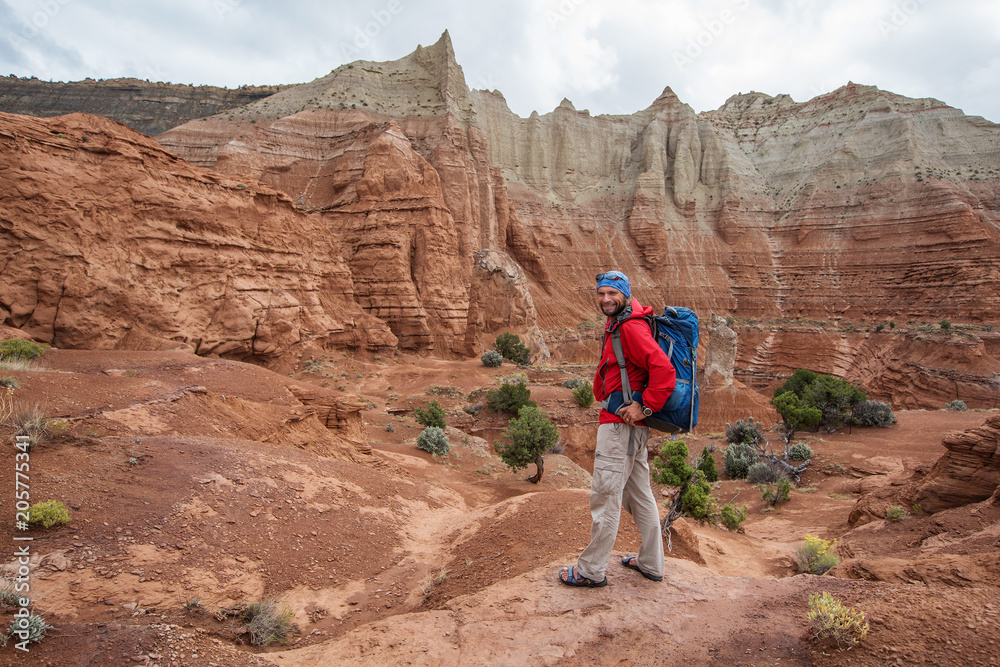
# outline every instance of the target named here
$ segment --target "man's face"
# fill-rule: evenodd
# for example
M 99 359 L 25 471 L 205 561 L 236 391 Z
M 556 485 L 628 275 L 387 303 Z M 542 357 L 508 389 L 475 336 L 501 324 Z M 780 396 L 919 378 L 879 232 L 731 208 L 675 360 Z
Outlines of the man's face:
M 597 289 L 597 299 L 598 305 L 604 315 L 608 317 L 613 317 L 619 314 L 627 305 L 627 300 L 624 294 L 617 290 L 608 286 L 603 286 Z

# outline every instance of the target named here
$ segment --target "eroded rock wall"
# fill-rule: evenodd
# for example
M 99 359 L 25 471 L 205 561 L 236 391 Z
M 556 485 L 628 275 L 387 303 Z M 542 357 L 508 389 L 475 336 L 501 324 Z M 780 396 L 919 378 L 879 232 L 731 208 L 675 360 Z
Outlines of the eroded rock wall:
M 8 76 L 0 78 L 0 112 L 46 117 L 51 117 L 73 113 L 86 113 L 113 119 L 145 134 L 152 136 L 194 119 L 208 116 L 239 107 L 274 94 L 288 86 L 245 86 L 235 89 L 206 86 L 173 85 L 125 78 L 96 81 L 92 79 L 75 82 L 52 82 Z
M 984 408 L 995 402 L 996 347 L 987 330 L 1000 321 L 1000 161 L 1000 127 L 930 99 L 914 100 L 853 83 L 803 103 L 756 93 L 734 96 L 719 110 L 696 114 L 667 88 L 648 108 L 633 114 L 593 116 L 566 100 L 550 113 L 521 118 L 511 112 L 499 91 L 469 91 L 446 32 L 438 42 L 393 62 L 352 62 L 320 78 L 217 115 L 184 124 L 157 137 L 166 148 L 193 164 L 212 169 L 238 182 L 257 180 L 287 195 L 299 209 L 317 214 L 329 243 L 338 247 L 351 282 L 351 299 L 369 315 L 387 324 L 403 348 L 455 355 L 480 353 L 492 322 L 521 334 L 577 327 L 594 319 L 593 274 L 613 267 L 628 272 L 637 298 L 659 310 L 666 304 L 735 317 L 740 337 L 736 381 L 762 391 L 799 366 L 848 378 L 899 407 L 937 407 L 944 397 Z M 500 252 L 520 266 L 535 311 L 495 301 L 494 290 L 477 289 L 476 254 L 488 250 Z M 986 333 L 966 342 L 951 338 L 927 351 L 919 328 L 945 319 Z M 583 336 L 571 344 L 551 346 L 555 355 L 583 356 L 595 343 Z M 890 322 L 905 324 L 890 341 L 857 333 Z M 822 323 L 813 328 L 786 325 L 811 320 Z
M 320 217 L 299 212 L 285 194 L 257 184 L 226 179 L 194 167 L 164 151 L 156 142 L 113 121 L 77 114 L 46 120 L 0 113 L 0 242 L 5 250 L 0 282 L 0 320 L 59 347 L 152 349 L 187 348 L 201 354 L 264 359 L 287 355 L 300 343 L 377 350 L 394 350 L 398 342 L 383 322 L 365 313 L 356 303 L 350 269 Z

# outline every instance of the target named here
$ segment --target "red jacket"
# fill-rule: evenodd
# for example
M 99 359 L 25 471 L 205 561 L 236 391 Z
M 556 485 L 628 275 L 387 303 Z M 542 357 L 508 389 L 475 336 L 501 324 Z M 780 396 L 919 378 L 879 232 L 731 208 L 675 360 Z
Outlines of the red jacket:
M 655 412 L 661 409 L 674 389 L 676 381 L 676 372 L 666 354 L 653 339 L 650 327 L 644 317 L 653 313 L 653 308 L 642 306 L 634 297 L 631 301 L 631 315 L 622 321 L 617 318 L 609 318 L 606 324 L 601 357 L 593 382 L 593 392 L 599 402 L 612 393 L 622 389 L 621 374 L 613 349 L 611 333 L 615 328 L 619 328 L 626 366 L 626 370 L 632 390 L 643 392 L 643 404 Z M 624 423 L 619 417 L 601 409 L 599 423 Z

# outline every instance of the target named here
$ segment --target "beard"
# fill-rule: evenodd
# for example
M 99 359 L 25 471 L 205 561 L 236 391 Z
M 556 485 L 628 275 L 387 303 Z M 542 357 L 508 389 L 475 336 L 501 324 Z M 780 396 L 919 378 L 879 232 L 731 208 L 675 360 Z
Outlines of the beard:
M 620 302 L 615 302 L 613 306 L 610 306 L 606 304 L 601 304 L 601 310 L 604 315 L 609 318 L 613 318 L 620 314 L 625 309 L 626 305 L 624 301 Z M 611 312 L 608 312 L 610 308 Z

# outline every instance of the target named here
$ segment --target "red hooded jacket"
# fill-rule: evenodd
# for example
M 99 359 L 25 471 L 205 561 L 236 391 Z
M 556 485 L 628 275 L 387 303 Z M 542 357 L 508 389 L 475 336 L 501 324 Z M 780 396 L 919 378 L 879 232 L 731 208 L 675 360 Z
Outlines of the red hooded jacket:
M 604 334 L 601 358 L 593 382 L 593 393 L 599 402 L 612 393 L 622 390 L 621 373 L 613 350 L 611 333 L 615 328 L 619 328 L 629 382 L 633 391 L 643 390 L 643 404 L 655 412 L 661 409 L 674 389 L 676 381 L 676 372 L 666 354 L 653 339 L 650 327 L 644 317 L 653 314 L 652 308 L 642 305 L 634 298 L 630 301 L 631 315 L 620 314 L 615 318 L 608 318 Z M 601 409 L 599 423 L 624 423 L 619 417 Z

